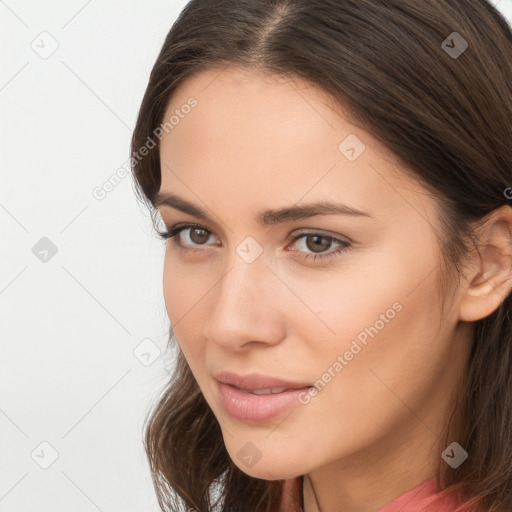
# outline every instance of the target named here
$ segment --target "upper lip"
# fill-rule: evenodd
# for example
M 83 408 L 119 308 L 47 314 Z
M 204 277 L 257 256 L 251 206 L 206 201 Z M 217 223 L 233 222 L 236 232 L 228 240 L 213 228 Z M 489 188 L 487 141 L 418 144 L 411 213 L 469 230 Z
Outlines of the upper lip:
M 214 378 L 218 381 L 222 383 L 230 384 L 240 389 L 251 390 L 273 388 L 300 389 L 301 388 L 310 387 L 311 384 L 303 382 L 294 382 L 270 376 L 262 375 L 257 373 L 253 373 L 242 376 L 236 374 L 232 372 L 224 371 L 214 375 Z

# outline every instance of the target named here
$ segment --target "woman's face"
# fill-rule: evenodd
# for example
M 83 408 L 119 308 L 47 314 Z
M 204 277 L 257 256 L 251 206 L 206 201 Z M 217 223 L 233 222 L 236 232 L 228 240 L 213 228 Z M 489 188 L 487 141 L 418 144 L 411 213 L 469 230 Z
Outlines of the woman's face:
M 430 457 L 440 462 L 440 452 L 430 451 L 444 425 L 447 404 L 465 362 L 468 333 L 459 332 L 457 292 L 441 320 L 438 280 L 441 258 L 434 231 L 440 227 L 433 200 L 417 182 L 406 175 L 388 151 L 367 132 L 351 124 L 326 96 L 304 82 L 259 76 L 247 70 L 204 71 L 182 85 L 167 108 L 165 120 L 175 116 L 161 143 L 162 197 L 171 193 L 198 210 L 191 213 L 161 203 L 159 210 L 168 230 L 177 225 L 193 224 L 168 241 L 164 266 L 164 292 L 166 307 L 176 338 L 205 398 L 219 422 L 228 452 L 241 471 L 262 479 L 287 478 L 323 470 L 347 472 L 347 478 L 363 478 L 374 470 L 384 479 L 400 467 L 412 471 Z M 237 390 L 215 379 L 222 372 L 232 372 L 242 378 L 252 375 L 280 379 L 290 385 L 247 379 L 237 386 L 247 389 L 304 387 L 264 396 Z M 327 202 L 338 205 L 339 211 L 314 204 Z

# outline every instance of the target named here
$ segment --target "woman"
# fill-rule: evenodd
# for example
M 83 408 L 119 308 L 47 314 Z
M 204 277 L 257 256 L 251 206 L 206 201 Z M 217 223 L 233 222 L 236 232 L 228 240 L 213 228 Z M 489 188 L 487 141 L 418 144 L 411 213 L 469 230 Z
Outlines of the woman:
M 161 510 L 353 512 L 438 511 L 512 511 L 512 187 L 512 33 L 503 16 L 486 0 L 192 0 L 169 32 L 151 74 L 132 139 L 132 162 L 137 194 L 165 224 L 164 298 L 178 348 L 177 370 L 148 420 L 145 442 Z

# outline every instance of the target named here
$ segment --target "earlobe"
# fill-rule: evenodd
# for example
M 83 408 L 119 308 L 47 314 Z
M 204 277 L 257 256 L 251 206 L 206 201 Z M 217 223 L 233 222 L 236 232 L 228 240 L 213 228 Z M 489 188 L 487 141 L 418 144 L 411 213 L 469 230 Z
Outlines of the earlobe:
M 504 206 L 493 212 L 484 226 L 479 240 L 480 254 L 477 254 L 473 272 L 468 277 L 469 283 L 459 304 L 459 318 L 464 321 L 473 322 L 484 318 L 492 314 L 502 303 L 512 290 L 512 207 Z

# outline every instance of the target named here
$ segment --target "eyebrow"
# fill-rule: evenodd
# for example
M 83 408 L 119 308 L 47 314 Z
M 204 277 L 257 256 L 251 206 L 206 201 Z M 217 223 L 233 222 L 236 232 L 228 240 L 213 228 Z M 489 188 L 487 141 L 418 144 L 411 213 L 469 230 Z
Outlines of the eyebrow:
M 322 201 L 300 206 L 293 206 L 270 210 L 265 211 L 259 214 L 259 222 L 265 225 L 270 225 L 297 220 L 313 217 L 319 215 L 329 215 L 336 214 L 374 218 L 369 212 L 362 211 L 340 203 L 329 201 Z M 166 206 L 170 207 L 203 220 L 213 222 L 203 210 L 175 194 L 171 194 L 159 192 L 155 197 L 153 203 L 155 207 Z

